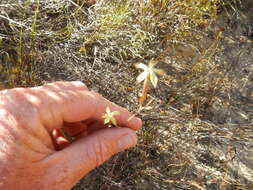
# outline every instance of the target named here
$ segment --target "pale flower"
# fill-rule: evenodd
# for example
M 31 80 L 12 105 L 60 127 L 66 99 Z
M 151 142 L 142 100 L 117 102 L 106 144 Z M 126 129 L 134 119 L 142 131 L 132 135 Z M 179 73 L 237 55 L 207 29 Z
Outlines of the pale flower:
M 106 112 L 103 116 L 104 120 L 104 123 L 105 125 L 111 123 L 116 126 L 117 124 L 115 117 L 115 115 L 117 115 L 120 113 L 117 111 L 111 112 L 110 108 L 108 107 L 106 108 Z
M 150 61 L 148 65 L 141 63 L 135 65 L 137 69 L 142 69 L 143 71 L 137 78 L 137 82 L 139 83 L 143 81 L 148 78 L 151 82 L 152 84 L 155 88 L 157 87 L 158 79 L 157 75 L 156 74 L 160 75 L 164 75 L 166 73 L 161 69 L 159 69 L 155 68 L 155 65 L 159 62 L 155 61 Z

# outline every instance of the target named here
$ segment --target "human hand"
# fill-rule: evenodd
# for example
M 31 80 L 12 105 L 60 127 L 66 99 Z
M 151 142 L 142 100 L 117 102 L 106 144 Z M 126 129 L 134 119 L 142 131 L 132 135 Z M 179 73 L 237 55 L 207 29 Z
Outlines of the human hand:
M 69 190 L 81 178 L 90 171 L 108 159 L 113 155 L 119 152 L 135 145 L 137 141 L 137 137 L 134 131 L 141 128 L 141 120 L 135 117 L 129 120 L 131 115 L 127 110 L 112 103 L 96 93 L 88 90 L 86 86 L 80 82 L 56 82 L 39 87 L 31 88 L 18 88 L 0 91 L 0 190 L 32 190 L 36 189 L 41 190 L 47 189 L 52 190 Z M 118 111 L 119 115 L 115 115 L 118 125 L 123 128 L 109 128 L 103 125 L 103 115 L 107 107 L 112 111 Z M 76 138 L 71 145 L 64 136 L 61 129 Z

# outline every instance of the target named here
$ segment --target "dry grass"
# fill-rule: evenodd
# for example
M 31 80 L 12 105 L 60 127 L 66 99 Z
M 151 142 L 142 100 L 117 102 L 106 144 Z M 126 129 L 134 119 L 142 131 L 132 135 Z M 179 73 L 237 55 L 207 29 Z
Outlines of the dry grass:
M 246 17 L 242 14 L 250 9 L 250 2 L 247 6 L 238 0 L 183 0 L 147 0 L 133 1 L 99 0 L 92 7 L 83 1 L 64 0 L 28 1 L 2 0 L 0 4 L 0 78 L 4 87 L 37 85 L 56 80 L 82 80 L 91 88 L 101 93 L 109 99 L 135 112 L 138 110 L 138 95 L 142 87 L 135 82 L 138 72 L 132 65 L 140 62 L 147 63 L 152 59 L 159 62 L 158 66 L 167 72 L 159 81 L 158 88 L 152 89 L 149 94 L 150 108 L 139 113 L 144 122 L 143 128 L 139 133 L 140 141 L 136 148 L 116 155 L 108 162 L 91 173 L 73 189 L 208 189 L 212 190 L 253 189 L 251 181 L 244 176 L 237 167 L 243 153 L 252 147 L 252 106 L 252 58 L 252 34 L 247 27 Z M 234 22 L 238 26 L 235 33 Z

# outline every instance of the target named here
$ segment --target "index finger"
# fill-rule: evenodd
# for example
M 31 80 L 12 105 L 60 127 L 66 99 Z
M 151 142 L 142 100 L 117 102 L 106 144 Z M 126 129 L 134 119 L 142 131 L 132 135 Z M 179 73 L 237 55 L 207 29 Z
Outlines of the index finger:
M 46 126 L 52 129 L 55 128 L 59 128 L 63 122 L 77 122 L 89 119 L 94 119 L 102 123 L 104 119 L 103 116 L 105 113 L 107 107 L 109 107 L 111 111 L 116 111 L 120 113 L 114 116 L 119 126 L 126 127 L 136 130 L 141 129 L 142 121 L 136 117 L 132 117 L 132 114 L 128 110 L 113 103 L 96 93 L 83 88 L 77 88 L 75 82 L 66 82 L 68 87 L 69 88 L 62 89 L 61 87 L 57 88 L 52 88 L 55 90 L 49 90 L 51 89 L 40 87 L 42 88 L 38 89 L 40 95 L 43 99 L 44 111 L 42 111 L 42 119 Z M 53 83 L 50 85 L 58 85 L 57 83 Z
M 111 102 L 100 95 L 94 92 L 88 91 L 77 91 L 77 92 L 80 96 L 80 98 L 75 98 L 75 103 L 73 100 L 70 104 L 66 104 L 65 111 L 63 111 L 62 116 L 64 121 L 67 122 L 76 122 L 89 119 L 94 119 L 102 123 L 103 123 L 104 119 L 103 117 L 106 112 L 106 108 L 110 108 L 111 112 L 117 111 L 118 113 L 115 117 L 116 120 L 118 125 L 122 127 L 127 127 L 135 130 L 139 130 L 141 127 L 142 123 L 140 119 L 136 117 L 132 117 L 133 114 L 132 114 L 126 109 Z M 70 95 L 69 99 L 70 97 L 71 99 L 71 93 Z

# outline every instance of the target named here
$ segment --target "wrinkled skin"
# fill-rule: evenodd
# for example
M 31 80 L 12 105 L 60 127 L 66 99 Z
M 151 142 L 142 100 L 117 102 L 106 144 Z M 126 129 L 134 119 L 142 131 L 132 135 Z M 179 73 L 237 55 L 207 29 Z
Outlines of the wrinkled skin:
M 56 82 L 39 87 L 31 88 L 18 88 L 0 91 L 0 190 L 32 190 L 36 189 L 41 190 L 69 190 L 84 176 L 90 171 L 108 159 L 113 155 L 119 152 L 136 145 L 137 139 L 135 131 L 141 128 L 141 120 L 132 116 L 127 110 L 112 103 L 96 93 L 88 90 L 86 86 L 80 82 Z M 120 127 L 112 128 L 103 125 L 103 115 L 107 107 L 112 111 L 117 111 L 121 114 L 115 116 L 117 122 Z M 70 144 L 62 132 L 62 128 L 67 133 L 74 137 L 74 142 Z

